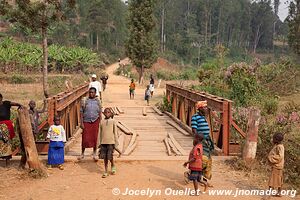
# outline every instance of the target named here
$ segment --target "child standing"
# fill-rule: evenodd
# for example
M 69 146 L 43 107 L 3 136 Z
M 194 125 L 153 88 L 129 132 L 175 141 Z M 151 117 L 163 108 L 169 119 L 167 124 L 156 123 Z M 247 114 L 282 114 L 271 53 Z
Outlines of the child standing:
M 278 191 L 276 196 L 281 196 L 281 189 L 283 182 L 283 177 L 284 157 L 284 147 L 282 143 L 284 137 L 282 133 L 275 133 L 273 137 L 273 143 L 274 145 L 268 156 L 268 159 L 272 167 L 272 172 L 270 176 L 269 183 L 269 188 L 276 189 L 277 187 Z
M 34 135 L 35 140 L 36 140 L 39 133 L 38 127 L 39 123 L 39 120 L 40 114 L 45 112 L 46 108 L 46 102 L 47 104 L 46 100 L 44 100 L 43 105 L 43 106 L 42 110 L 40 110 L 36 109 L 36 102 L 32 100 L 29 103 L 29 113 L 32 129 L 32 131 Z
M 114 150 L 118 145 L 118 141 L 117 128 L 116 123 L 114 119 L 112 119 L 112 113 L 110 109 L 111 108 L 105 108 L 104 113 L 105 119 L 101 121 L 100 126 L 100 151 L 99 157 L 100 159 L 104 159 L 105 171 L 102 176 L 102 178 L 106 178 L 108 175 L 108 160 L 110 161 L 111 165 L 111 171 L 112 175 L 116 175 L 116 169 L 113 158 L 113 154 Z
M 145 99 L 147 102 L 147 106 L 149 106 L 149 101 L 151 94 L 150 86 L 148 85 L 147 84 L 147 89 L 145 91 Z
M 62 170 L 65 168 L 63 168 L 64 158 L 64 144 L 66 141 L 66 134 L 64 129 L 62 125 L 60 125 L 60 117 L 56 116 L 54 118 L 54 125 L 50 126 L 47 136 L 47 139 L 50 140 L 48 154 L 48 163 L 50 170 L 53 164 L 54 165 L 58 165 L 58 168 Z
M 130 99 L 134 99 L 135 89 L 136 86 L 134 82 L 134 79 L 131 79 L 131 82 L 129 86 Z
M 207 182 L 203 181 L 202 170 L 202 160 L 203 152 L 202 141 L 204 137 L 203 134 L 195 134 L 193 142 L 193 146 L 194 146 L 189 155 L 189 160 L 183 164 L 185 168 L 188 164 L 189 166 L 190 171 L 189 176 L 189 180 L 193 181 L 195 191 L 198 196 L 198 182 L 204 184 L 204 192 L 206 192 L 207 188 Z

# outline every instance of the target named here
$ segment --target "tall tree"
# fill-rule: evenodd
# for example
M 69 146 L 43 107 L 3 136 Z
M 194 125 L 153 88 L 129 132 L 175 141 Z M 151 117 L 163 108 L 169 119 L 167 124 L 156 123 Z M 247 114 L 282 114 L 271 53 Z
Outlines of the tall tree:
M 300 55 L 300 0 L 295 0 L 290 2 L 289 10 L 289 14 L 287 19 L 289 28 L 288 38 L 289 44 L 296 54 Z
M 64 0 L 66 1 L 58 0 L 38 0 L 34 1 L 26 0 L 16 0 L 14 4 L 9 4 L 7 0 L 1 0 L 0 4 L 5 6 L 1 7 L 1 14 L 5 14 L 8 18 L 10 22 L 18 24 L 22 27 L 30 29 L 33 32 L 38 33 L 42 36 L 43 58 L 43 84 L 44 94 L 46 98 L 49 96 L 48 77 L 48 42 L 47 38 L 48 32 L 48 28 L 55 23 L 64 19 L 63 6 L 75 7 L 75 0 Z
M 143 83 L 144 68 L 149 67 L 155 62 L 157 58 L 156 51 L 157 51 L 155 42 L 153 34 L 153 31 L 155 27 L 154 8 L 154 0 L 130 0 L 129 3 L 129 16 L 128 20 L 129 38 L 126 47 L 127 54 L 128 56 L 136 67 L 139 68 L 139 83 Z

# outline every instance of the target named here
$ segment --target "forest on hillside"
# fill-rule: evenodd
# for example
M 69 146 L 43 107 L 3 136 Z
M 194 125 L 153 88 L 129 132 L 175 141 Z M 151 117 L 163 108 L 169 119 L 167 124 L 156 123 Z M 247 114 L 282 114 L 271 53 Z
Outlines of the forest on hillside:
M 288 52 L 287 40 L 288 28 L 287 21 L 283 22 L 279 19 L 278 14 L 279 0 L 261 0 L 257 1 L 241 0 L 232 0 L 228 1 L 218 0 L 163 0 L 161 1 L 154 1 L 155 5 L 154 12 L 156 26 L 153 33 L 156 43 L 157 50 L 161 56 L 165 57 L 174 62 L 180 62 L 186 64 L 200 65 L 207 57 L 213 56 L 215 46 L 220 43 L 229 49 L 229 56 L 236 57 L 244 57 L 248 53 L 270 53 L 279 54 Z M 65 19 L 54 24 L 49 29 L 49 44 L 54 43 L 69 46 L 75 45 L 92 49 L 99 52 L 103 52 L 115 58 L 125 56 L 125 50 L 124 45 L 128 37 L 128 29 L 126 25 L 128 20 L 128 3 L 120 0 L 93 0 L 89 1 L 81 0 L 77 0 L 75 9 L 71 9 L 67 7 L 63 7 L 65 14 Z M 42 39 L 39 34 L 34 34 L 29 30 L 15 23 L 10 25 L 8 32 L 0 34 L 1 37 L 10 36 L 18 37 L 25 41 L 36 42 Z M 0 18 L 5 23 L 5 15 Z

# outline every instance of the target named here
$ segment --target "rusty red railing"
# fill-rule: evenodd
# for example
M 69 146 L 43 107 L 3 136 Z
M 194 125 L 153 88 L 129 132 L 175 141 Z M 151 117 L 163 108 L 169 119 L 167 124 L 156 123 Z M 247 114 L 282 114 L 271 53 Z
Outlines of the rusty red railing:
M 183 123 L 190 126 L 191 118 L 196 113 L 195 102 L 200 101 L 206 100 L 208 103 L 209 112 L 208 117 L 208 122 L 212 128 L 214 123 L 219 124 L 218 131 L 215 135 L 212 129 L 212 136 L 219 137 L 214 139 L 214 141 L 221 141 L 220 145 L 224 155 L 228 155 L 231 153 L 237 153 L 235 152 L 230 152 L 230 143 L 231 127 L 232 125 L 243 138 L 247 134 L 245 134 L 232 119 L 232 101 L 227 99 L 223 98 L 204 92 L 199 92 L 191 90 L 175 85 L 167 84 L 166 87 L 166 93 L 168 101 L 172 106 L 172 115 L 177 118 Z
M 54 116 L 58 114 L 61 118 L 61 123 L 64 127 L 66 131 L 67 140 L 68 139 L 73 136 L 74 133 L 80 124 L 80 104 L 82 97 L 87 95 L 88 91 L 88 83 L 87 83 L 75 88 L 71 91 L 66 92 L 62 92 L 58 94 L 47 99 L 48 111 L 48 119 L 41 123 L 38 130 L 42 130 L 44 128 L 53 124 Z

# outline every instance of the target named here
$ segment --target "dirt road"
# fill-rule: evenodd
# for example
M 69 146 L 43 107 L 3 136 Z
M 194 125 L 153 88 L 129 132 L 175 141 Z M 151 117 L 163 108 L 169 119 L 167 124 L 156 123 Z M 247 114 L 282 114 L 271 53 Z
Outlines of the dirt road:
M 41 179 L 35 179 L 29 178 L 24 171 L 18 171 L 17 166 L 17 161 L 13 162 L 8 168 L 4 168 L 4 162 L 0 160 L 0 200 L 14 199 L 21 200 L 54 200 L 58 199 L 69 200 L 98 200 L 131 199 L 146 199 L 152 195 L 151 199 L 194 199 L 201 198 L 209 200 L 210 199 L 262 199 L 265 197 L 259 196 L 244 196 L 234 197 L 237 188 L 241 190 L 260 189 L 266 188 L 266 182 L 260 182 L 263 178 L 258 175 L 252 175 L 252 177 L 247 177 L 244 173 L 234 171 L 224 163 L 224 158 L 220 157 L 214 157 L 213 172 L 213 178 L 211 182 L 215 186 L 209 190 L 211 192 L 218 189 L 230 191 L 231 189 L 233 194 L 225 196 L 212 195 L 208 192 L 197 197 L 191 196 L 189 191 L 193 188 L 192 184 L 185 184 L 183 177 L 184 168 L 182 160 L 174 161 L 133 161 L 117 160 L 116 164 L 117 168 L 117 174 L 104 179 L 101 176 L 103 169 L 103 161 L 94 162 L 88 159 L 81 162 L 66 162 L 64 171 L 54 168 L 48 171 L 49 177 Z M 143 87 L 137 87 L 135 100 L 129 100 L 128 88 L 129 84 L 129 80 L 123 77 L 114 76 L 113 72 L 117 67 L 117 63 L 110 66 L 107 70 L 109 77 L 107 90 L 104 93 L 104 102 L 105 106 L 121 105 L 131 106 L 140 105 L 146 105 L 143 99 L 144 91 Z M 154 95 L 163 95 L 163 89 L 157 89 Z M 125 193 L 130 190 L 129 195 L 125 195 L 119 193 Z M 280 199 L 291 199 L 286 197 Z M 118 194 L 115 196 L 113 192 Z

